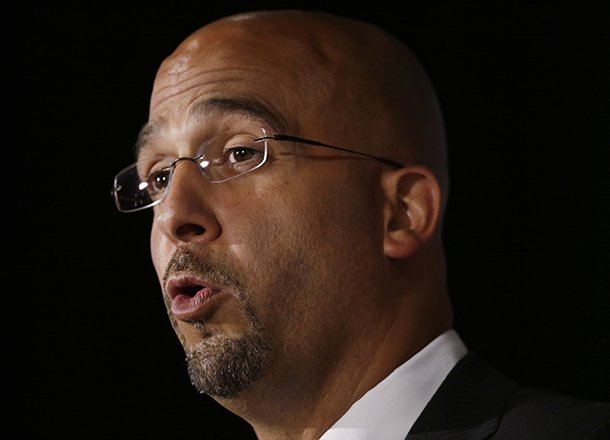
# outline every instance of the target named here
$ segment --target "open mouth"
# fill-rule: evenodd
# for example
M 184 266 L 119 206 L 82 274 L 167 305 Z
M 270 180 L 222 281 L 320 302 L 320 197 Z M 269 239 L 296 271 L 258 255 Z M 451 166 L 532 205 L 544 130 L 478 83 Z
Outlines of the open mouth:
M 172 300 L 178 296 L 182 296 L 193 297 L 197 295 L 199 291 L 206 288 L 206 286 L 202 284 L 196 284 L 192 285 L 179 286 L 173 289 L 169 293 L 170 297 Z
M 171 301 L 171 313 L 178 319 L 184 320 L 196 318 L 202 316 L 205 312 L 207 304 L 211 298 L 220 292 L 220 289 L 209 285 L 199 280 L 188 277 L 179 277 L 177 278 L 172 278 L 167 282 L 166 289 L 167 294 Z

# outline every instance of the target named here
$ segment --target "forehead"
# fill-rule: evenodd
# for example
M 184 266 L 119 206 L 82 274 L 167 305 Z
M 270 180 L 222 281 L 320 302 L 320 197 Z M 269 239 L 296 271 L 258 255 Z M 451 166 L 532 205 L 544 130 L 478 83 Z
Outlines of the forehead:
M 296 99 L 301 101 L 306 97 L 301 91 L 309 89 L 308 78 L 321 74 L 322 66 L 316 51 L 306 37 L 289 37 L 282 35 L 257 36 L 251 27 L 244 29 L 235 25 L 216 26 L 210 29 L 204 28 L 185 40 L 161 65 L 156 76 L 151 99 L 151 114 L 164 109 L 164 104 L 169 100 L 173 109 L 182 98 L 184 107 L 191 105 L 194 100 L 201 96 L 233 96 L 245 98 L 249 96 L 251 100 L 267 101 L 267 106 L 278 106 L 291 103 Z
M 207 133 L 243 128 L 264 128 L 276 133 L 285 132 L 287 123 L 283 115 L 261 102 L 252 99 L 232 97 L 210 98 L 196 100 L 186 111 L 185 122 L 188 126 L 195 126 L 198 132 Z M 174 129 L 167 118 L 161 117 L 151 120 L 140 130 L 135 148 L 137 153 L 157 139 L 165 137 Z
M 143 131 L 144 138 L 170 127 L 185 126 L 186 119 L 199 118 L 203 115 L 236 114 L 260 118 L 269 123 L 282 126 L 293 132 L 307 125 L 315 125 L 321 111 L 328 110 L 336 93 L 338 75 L 333 74 L 333 57 L 328 54 L 327 41 L 321 42 L 319 36 L 313 37 L 309 32 L 262 29 L 263 35 L 258 35 L 256 31 L 260 23 L 241 24 L 237 23 L 206 26 L 188 38 L 161 64 L 154 82 L 150 105 L 150 122 Z

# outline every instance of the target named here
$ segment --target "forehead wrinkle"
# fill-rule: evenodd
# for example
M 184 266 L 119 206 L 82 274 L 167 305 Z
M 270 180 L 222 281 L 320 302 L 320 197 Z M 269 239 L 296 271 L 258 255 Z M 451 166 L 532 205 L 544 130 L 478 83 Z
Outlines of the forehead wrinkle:
M 188 115 L 197 118 L 212 114 L 228 115 L 241 114 L 250 118 L 260 120 L 263 125 L 277 133 L 283 133 L 287 124 L 285 118 L 279 113 L 259 101 L 246 98 L 210 98 L 203 100 L 195 101 L 188 110 Z M 140 153 L 144 146 L 159 135 L 168 125 L 166 118 L 160 118 L 148 122 L 143 126 L 139 132 L 135 146 L 135 151 L 136 157 Z
M 241 114 L 245 116 L 259 120 L 267 127 L 278 132 L 282 132 L 287 125 L 285 118 L 279 113 L 269 107 L 258 100 L 240 97 L 224 98 L 220 97 L 218 98 L 210 98 L 203 100 L 195 101 L 188 111 L 189 115 L 200 117 L 211 113 L 232 115 L 230 114 Z

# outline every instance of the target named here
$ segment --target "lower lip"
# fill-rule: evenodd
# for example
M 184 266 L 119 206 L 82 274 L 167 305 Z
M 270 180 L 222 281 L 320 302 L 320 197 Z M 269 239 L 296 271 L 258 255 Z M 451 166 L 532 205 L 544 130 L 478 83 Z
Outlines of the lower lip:
M 206 306 L 210 300 L 220 292 L 206 287 L 197 292 L 194 296 L 179 294 L 173 298 L 171 305 L 171 313 L 178 319 L 192 319 L 200 316 L 205 312 Z

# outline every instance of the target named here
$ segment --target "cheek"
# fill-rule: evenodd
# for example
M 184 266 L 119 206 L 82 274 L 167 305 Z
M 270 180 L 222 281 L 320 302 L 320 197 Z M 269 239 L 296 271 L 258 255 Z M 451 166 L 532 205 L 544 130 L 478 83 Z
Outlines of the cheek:
M 169 252 L 163 252 L 162 248 L 164 240 L 161 238 L 163 237 L 159 230 L 153 226 L 151 230 L 150 241 L 150 249 L 152 261 L 159 280 L 162 278 L 164 269 L 168 263 L 169 257 Z
M 357 278 L 353 267 L 365 269 L 369 260 L 382 254 L 381 238 L 377 231 L 381 229 L 372 212 L 374 208 L 367 199 L 354 197 L 347 184 L 329 192 L 328 187 L 317 188 L 311 184 L 284 194 L 277 190 L 274 198 L 270 198 L 263 211 L 252 217 L 249 224 L 243 224 L 244 251 L 252 262 L 258 274 L 270 272 L 270 278 L 278 281 L 278 290 L 293 304 L 312 302 L 312 312 L 319 312 L 319 305 L 330 301 L 333 294 L 341 295 L 340 291 Z

